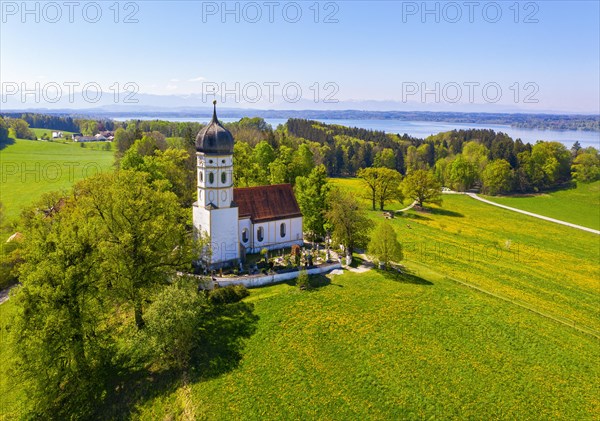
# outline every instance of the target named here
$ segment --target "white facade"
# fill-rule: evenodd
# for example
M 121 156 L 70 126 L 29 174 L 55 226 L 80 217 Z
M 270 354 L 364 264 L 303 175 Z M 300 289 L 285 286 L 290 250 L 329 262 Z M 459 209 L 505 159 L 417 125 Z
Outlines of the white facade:
M 198 151 L 197 156 L 197 186 L 198 200 L 193 206 L 193 222 L 197 231 L 210 237 L 211 251 L 210 267 L 217 267 L 236 263 L 239 259 L 240 255 L 238 233 L 238 207 L 232 206 L 233 198 L 233 157 L 229 155 L 207 155 Z
M 262 222 L 258 222 L 253 224 L 249 218 L 240 219 L 239 224 L 239 232 L 238 236 L 241 242 L 241 246 L 245 248 L 246 253 L 258 253 L 264 248 L 270 250 L 290 247 L 295 244 L 299 245 L 303 245 L 302 221 L 302 217 L 294 217 Z

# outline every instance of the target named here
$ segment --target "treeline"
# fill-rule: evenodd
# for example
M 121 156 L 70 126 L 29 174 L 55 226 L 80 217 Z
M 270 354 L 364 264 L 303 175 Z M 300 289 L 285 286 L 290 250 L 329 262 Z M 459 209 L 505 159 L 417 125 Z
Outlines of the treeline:
M 372 167 L 390 168 L 404 176 L 417 170 L 430 171 L 440 184 L 455 190 L 481 189 L 490 194 L 537 191 L 559 187 L 575 178 L 579 181 L 592 181 L 600 177 L 598 151 L 594 148 L 582 148 L 577 142 L 570 151 L 559 142 L 539 142 L 534 145 L 513 139 L 506 134 L 484 129 L 458 130 L 442 133 L 422 139 L 370 130 L 325 124 L 308 120 L 292 119 L 275 130 L 261 118 L 245 118 L 235 123 L 225 124 L 235 137 L 234 156 L 234 177 L 237 185 L 242 187 L 268 184 L 287 183 L 295 184 L 297 177 L 306 177 L 315 166 L 324 165 L 328 176 L 356 176 L 360 170 Z M 125 121 L 115 134 L 118 154 L 122 156 L 139 140 L 126 162 L 141 162 L 142 158 L 131 159 L 132 154 L 153 155 L 155 150 L 164 151 L 171 146 L 188 151 L 187 168 L 191 174 L 195 173 L 194 142 L 201 125 L 197 123 L 178 123 L 158 121 Z M 187 201 L 192 200 L 195 189 L 195 179 L 188 178 L 186 190 Z
M 485 129 L 455 130 L 420 139 L 360 129 L 325 124 L 308 120 L 290 119 L 287 125 L 288 134 L 318 143 L 326 149 L 325 164 L 330 176 L 355 176 L 359 170 L 371 167 L 383 167 L 393 169 L 404 175 L 416 170 L 431 170 L 442 185 L 459 191 L 480 188 L 490 194 L 539 191 L 558 187 L 575 179 L 585 182 L 600 178 L 600 166 L 598 162 L 598 150 L 592 147 L 582 149 L 578 141 L 570 151 L 559 142 L 538 142 L 533 146 L 518 139 L 514 140 L 506 134 Z
M 21 119 L 25 121 L 31 128 L 40 128 L 75 132 L 79 132 L 80 128 L 78 122 L 70 116 L 62 116 L 31 113 L 8 113 L 2 115 L 8 118 Z

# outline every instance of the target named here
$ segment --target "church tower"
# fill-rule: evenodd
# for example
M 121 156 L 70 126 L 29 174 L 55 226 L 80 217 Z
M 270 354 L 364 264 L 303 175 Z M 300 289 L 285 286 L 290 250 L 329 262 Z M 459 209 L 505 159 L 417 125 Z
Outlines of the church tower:
M 211 255 L 210 262 L 203 262 L 213 269 L 236 264 L 239 260 L 240 254 L 238 232 L 238 208 L 234 201 L 233 194 L 233 152 L 234 140 L 232 134 L 218 122 L 216 111 L 216 101 L 213 101 L 214 108 L 212 120 L 198 134 L 195 142 L 197 162 L 197 188 L 198 200 L 193 206 L 193 223 L 196 230 L 210 237 L 211 247 Z

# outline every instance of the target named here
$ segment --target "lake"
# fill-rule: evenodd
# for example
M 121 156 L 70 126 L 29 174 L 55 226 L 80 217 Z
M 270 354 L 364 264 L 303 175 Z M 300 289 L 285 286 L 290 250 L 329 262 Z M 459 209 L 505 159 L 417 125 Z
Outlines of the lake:
M 575 141 L 579 141 L 583 147 L 592 146 L 600 148 L 600 132 L 567 130 L 563 131 L 517 128 L 506 125 L 463 123 L 434 122 L 430 121 L 412 121 L 387 119 L 383 120 L 367 119 L 363 120 L 359 119 L 317 119 L 325 124 L 336 124 L 367 129 L 384 131 L 390 133 L 407 134 L 414 137 L 423 138 L 441 132 L 464 129 L 491 129 L 497 132 L 502 132 L 515 139 L 519 138 L 524 142 L 534 144 L 537 140 L 558 141 L 570 148 Z M 205 123 L 209 121 L 211 117 L 190 118 L 160 117 L 159 119 L 178 122 L 191 121 Z M 284 124 L 288 119 L 265 118 L 266 122 L 275 128 L 280 124 Z M 132 119 L 147 120 L 154 120 L 158 117 L 145 116 L 141 117 L 120 117 L 114 119 L 121 121 Z M 226 123 L 238 121 L 240 118 L 220 118 L 219 120 Z

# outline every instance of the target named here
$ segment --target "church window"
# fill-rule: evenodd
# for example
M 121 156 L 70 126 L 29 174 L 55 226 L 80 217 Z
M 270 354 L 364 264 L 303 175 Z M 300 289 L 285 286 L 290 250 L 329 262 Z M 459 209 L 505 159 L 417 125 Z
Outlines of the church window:
M 248 243 L 249 238 L 248 237 L 248 229 L 244 228 L 242 232 L 242 242 L 244 243 Z
M 212 164 L 213 162 L 213 160 L 209 160 L 209 163 Z
M 209 184 L 213 184 L 214 182 L 214 173 L 210 172 L 208 175 L 208 178 Z
M 226 162 L 223 158 L 222 163 L 223 164 L 227 163 Z
M 202 182 L 203 182 L 203 174 L 201 171 L 199 174 L 199 181 Z
M 222 184 L 225 184 L 227 180 L 227 175 L 224 171 L 221 175 L 221 180 Z
M 280 235 L 283 239 L 285 237 L 286 233 L 286 227 L 285 223 L 281 223 L 280 228 Z
M 263 227 L 259 227 L 257 231 L 257 239 L 260 243 L 261 242 L 264 240 L 264 231 Z

